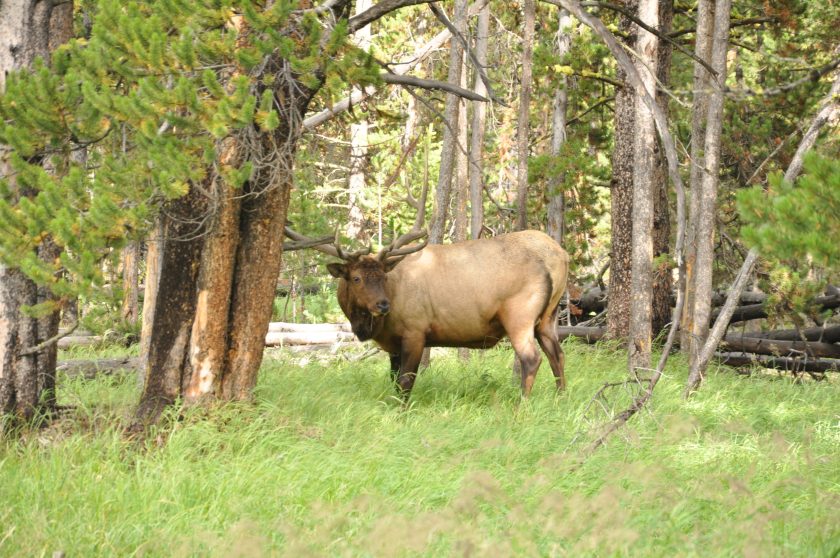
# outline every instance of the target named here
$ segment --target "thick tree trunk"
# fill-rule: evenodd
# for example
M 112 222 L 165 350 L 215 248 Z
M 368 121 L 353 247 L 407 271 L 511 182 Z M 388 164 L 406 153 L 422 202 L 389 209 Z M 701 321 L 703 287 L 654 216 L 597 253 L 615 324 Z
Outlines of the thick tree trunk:
M 29 419 L 42 412 L 50 412 L 55 407 L 55 367 L 57 346 L 54 342 L 35 353 L 21 354 L 54 336 L 58 329 L 58 311 L 39 320 L 22 314 L 22 308 L 49 300 L 53 296 L 45 289 L 40 289 L 18 270 L 0 265 L 0 414 L 12 414 L 20 418 Z M 73 2 L 58 3 L 44 0 L 4 0 L 0 5 L 0 91 L 5 90 L 5 76 L 11 72 L 30 67 L 38 56 L 48 60 L 51 50 L 71 39 Z M 13 193 L 16 187 L 6 164 L 7 151 L 0 145 L 0 174 L 9 177 Z M 54 259 L 57 255 L 56 249 L 48 240 L 38 248 L 41 257 Z
M 274 162 L 276 174 L 259 195 L 248 197 L 243 202 L 241 216 L 241 240 L 238 248 L 233 283 L 236 287 L 230 305 L 231 319 L 228 346 L 228 370 L 221 382 L 222 398 L 240 400 L 249 398 L 256 383 L 258 370 L 262 360 L 265 338 L 271 316 L 276 280 L 282 264 L 282 234 L 285 224 L 293 178 L 294 150 L 297 140 L 296 135 L 290 134 L 283 142 L 292 149 L 278 154 L 278 160 Z
M 565 174 L 552 176 L 549 181 L 546 231 L 548 235 L 552 237 L 558 244 L 563 245 L 563 240 L 565 224 L 565 201 L 564 192 Z M 567 83 L 568 77 L 562 73 L 558 79 L 553 106 L 551 153 L 552 157 L 558 157 L 566 139 Z M 568 11 L 564 9 L 559 10 L 559 23 L 557 37 L 557 55 L 561 59 L 567 55 L 571 46 L 571 30 L 572 20 Z
M 638 368 L 651 368 L 651 325 L 653 270 L 653 210 L 656 131 L 652 113 L 642 100 L 641 93 L 637 91 L 635 124 L 636 132 L 634 148 L 635 160 L 633 171 L 633 229 L 631 285 L 631 310 L 629 340 L 629 365 L 631 372 Z M 638 54 L 637 68 L 645 88 L 652 97 L 656 95 L 656 80 L 653 72 L 657 67 L 657 37 L 640 28 L 635 49 Z M 657 27 L 659 11 L 658 0 L 639 0 L 638 18 L 652 27 Z
M 470 237 L 476 240 L 480 236 L 484 220 L 483 201 L 484 174 L 483 163 L 486 117 L 486 104 L 481 102 L 474 102 L 473 107 L 471 137 L 471 144 L 469 152 L 470 162 Z M 490 15 L 489 6 L 485 5 L 479 13 L 476 31 L 476 43 L 475 52 L 478 63 L 482 66 L 487 66 L 487 55 Z M 484 96 L 488 93 L 479 73 L 475 71 L 474 90 L 478 94 Z
M 523 0 L 523 11 L 522 64 L 520 86 L 520 100 L 517 127 L 517 154 L 518 158 L 517 173 L 517 230 L 524 230 L 528 228 L 527 215 L 529 138 L 530 126 L 529 122 L 532 81 L 532 53 L 535 29 L 535 0 Z
M 435 192 L 433 213 L 430 221 L 429 242 L 439 244 L 443 242 L 449 206 L 451 199 L 451 188 L 456 161 L 457 137 L 457 130 L 460 98 L 453 94 L 447 94 L 444 117 L 447 124 L 443 131 L 443 140 L 438 183 Z M 453 37 L 450 42 L 450 47 L 448 83 L 455 85 L 461 85 L 463 46 L 457 38 Z M 455 0 L 453 24 L 463 37 L 465 31 L 467 18 L 467 0 Z
M 162 257 L 158 290 L 155 302 L 152 331 L 149 341 L 149 352 L 145 364 L 145 384 L 136 416 L 141 425 L 156 421 L 163 409 L 182 395 L 182 386 L 189 357 L 190 338 L 196 307 L 196 290 L 203 242 L 202 231 L 196 229 L 195 218 L 207 212 L 206 201 L 194 187 L 186 196 L 172 202 L 161 216 L 165 239 L 161 243 Z
M 614 149 L 612 155 L 612 176 L 610 184 L 611 214 L 611 239 L 609 289 L 607 321 L 607 337 L 611 339 L 626 339 L 629 333 L 632 235 L 632 199 L 634 156 L 635 116 L 635 97 L 632 87 L 626 85 L 616 89 Z M 620 31 L 627 36 L 626 42 L 629 46 L 634 46 L 637 27 L 623 15 L 620 19 Z M 625 7 L 634 13 L 637 11 L 638 0 L 631 0 Z M 625 81 L 625 71 L 619 66 L 617 73 L 618 81 Z
M 692 336 L 693 324 L 693 311 L 695 294 L 697 221 L 700 201 L 702 170 L 704 166 L 703 152 L 706 133 L 706 120 L 708 113 L 708 102 L 711 75 L 700 63 L 694 63 L 690 165 L 690 186 L 685 251 L 686 289 L 683 314 L 680 330 L 680 345 L 682 350 L 689 355 L 695 354 Z M 710 61 L 712 38 L 714 30 L 714 0 L 698 0 L 697 25 L 695 36 L 695 55 L 705 61 Z
M 704 149 L 704 166 L 700 183 L 699 203 L 695 217 L 696 221 L 694 291 L 694 305 L 687 310 L 692 314 L 691 342 L 697 347 L 703 347 L 709 332 L 709 320 L 711 312 L 712 286 L 712 273 L 714 261 L 714 242 L 716 211 L 724 101 L 724 88 L 726 77 L 726 57 L 729 41 L 729 25 L 731 0 L 715 0 L 714 30 L 711 54 L 711 64 L 718 77 L 713 82 L 713 90 L 709 96 Z M 690 367 L 697 367 L 697 350 L 690 354 Z
M 241 192 L 235 191 L 217 176 L 211 187 L 217 201 L 214 218 L 209 234 L 205 237 L 197 288 L 198 292 L 195 315 L 192 327 L 189 360 L 190 382 L 185 391 L 186 401 L 192 402 L 215 394 L 218 384 L 217 380 L 224 372 L 226 364 L 226 351 L 229 322 L 229 303 L 232 289 L 236 250 L 240 237 Z M 220 160 L 223 166 L 238 166 L 236 142 L 233 138 L 227 138 L 220 146 Z
M 653 281 L 652 320 L 652 333 L 655 338 L 672 319 L 672 292 L 673 284 L 669 257 L 671 229 L 667 166 L 660 140 L 656 142 L 656 149 L 654 179 L 654 208 L 653 247 L 655 262 Z M 667 41 L 659 43 L 657 79 L 661 87 L 657 90 L 656 101 L 667 118 L 669 111 L 669 95 L 660 88 L 668 87 L 670 83 L 672 47 Z M 659 30 L 666 34 L 671 33 L 674 11 L 673 0 L 660 0 L 659 13 Z

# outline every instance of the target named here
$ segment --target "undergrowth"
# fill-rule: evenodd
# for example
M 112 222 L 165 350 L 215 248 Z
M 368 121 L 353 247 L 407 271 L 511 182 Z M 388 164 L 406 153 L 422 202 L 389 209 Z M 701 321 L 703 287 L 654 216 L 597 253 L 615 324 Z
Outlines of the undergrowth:
M 840 469 L 839 382 L 797 383 L 770 374 L 742 378 L 725 369 L 713 371 L 697 396 L 687 403 L 680 398 L 687 366 L 675 355 L 649 408 L 582 465 L 579 456 L 598 428 L 601 403 L 587 407 L 601 384 L 625 378 L 625 358 L 621 352 L 566 342 L 568 391 L 555 395 L 550 371 L 544 363 L 531 398 L 522 402 L 510 376 L 511 351 L 500 349 L 475 354 L 467 364 L 452 356 L 438 356 L 418 380 L 409 406 L 395 399 L 384 354 L 359 362 L 325 362 L 275 351 L 266 359 L 253 403 L 175 410 L 141 445 L 122 436 L 138 395 L 134 374 L 61 379 L 59 400 L 71 409 L 59 421 L 0 444 L 0 556 L 49 556 L 61 550 L 68 556 L 804 556 L 836 556 L 840 549 Z M 611 403 L 621 408 L 632 394 L 616 391 Z

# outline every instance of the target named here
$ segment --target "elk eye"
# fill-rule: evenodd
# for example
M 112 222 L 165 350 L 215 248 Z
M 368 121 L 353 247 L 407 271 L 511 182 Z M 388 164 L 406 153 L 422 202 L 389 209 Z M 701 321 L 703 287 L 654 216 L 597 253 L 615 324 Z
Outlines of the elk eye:
M 361 278 L 357 276 L 352 278 L 354 283 L 359 283 L 361 282 Z

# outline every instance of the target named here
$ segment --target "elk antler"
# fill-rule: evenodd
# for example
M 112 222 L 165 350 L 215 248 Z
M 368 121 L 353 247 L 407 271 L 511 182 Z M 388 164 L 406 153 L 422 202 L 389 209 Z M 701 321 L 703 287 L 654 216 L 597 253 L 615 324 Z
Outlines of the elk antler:
M 386 247 L 381 250 L 377 255 L 377 259 L 383 262 L 387 260 L 392 261 L 398 258 L 402 258 L 412 253 L 422 250 L 428 244 L 428 239 L 417 245 L 402 247 L 416 240 L 427 237 L 427 231 L 423 230 L 421 231 L 413 231 L 399 237 Z
M 323 237 L 318 239 L 307 237 L 297 232 L 286 226 L 284 229 L 284 234 L 295 242 L 284 243 L 284 251 L 296 250 L 308 248 L 313 248 L 318 251 L 346 261 L 352 260 L 371 252 L 371 246 L 348 253 L 344 252 L 339 245 L 339 239 L 337 230 L 334 236 Z

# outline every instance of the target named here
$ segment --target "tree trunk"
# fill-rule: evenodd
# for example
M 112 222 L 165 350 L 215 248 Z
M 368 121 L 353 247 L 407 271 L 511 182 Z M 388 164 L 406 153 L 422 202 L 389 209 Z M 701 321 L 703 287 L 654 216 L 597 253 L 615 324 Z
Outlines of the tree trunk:
M 701 174 L 699 203 L 695 216 L 696 220 L 694 291 L 694 305 L 687 310 L 693 314 L 692 319 L 691 339 L 696 347 L 702 347 L 708 335 L 711 310 L 713 268 L 714 260 L 714 240 L 721 143 L 721 136 L 724 102 L 724 86 L 726 78 L 726 55 L 728 48 L 730 9 L 730 0 L 715 0 L 714 32 L 711 56 L 711 65 L 717 76 L 709 96 L 704 149 L 704 168 Z M 697 367 L 696 350 L 690 353 L 690 367 Z
M 708 113 L 708 99 L 711 75 L 701 64 L 695 62 L 694 67 L 690 165 L 690 186 L 685 256 L 686 288 L 683 317 L 681 321 L 680 344 L 683 351 L 690 355 L 695 353 L 692 336 L 693 324 L 693 312 L 695 293 L 697 221 L 701 188 L 702 170 L 704 166 L 703 150 L 706 133 L 706 120 Z M 697 26 L 695 36 L 695 56 L 707 62 L 710 58 L 714 23 L 714 0 L 699 0 L 697 11 Z
M 438 183 L 435 193 L 433 213 L 430 223 L 429 242 L 440 245 L 443 241 L 451 196 L 451 188 L 456 161 L 457 137 L 458 116 L 460 103 L 460 98 L 452 93 L 446 95 L 446 104 L 444 114 L 446 125 L 443 131 L 443 140 Z M 461 82 L 463 46 L 457 37 L 453 37 L 450 42 L 450 49 L 448 83 L 458 86 Z M 455 0 L 453 24 L 464 37 L 467 17 L 467 0 Z
M 454 225 L 454 242 L 461 242 L 467 239 L 469 224 L 467 210 L 468 200 L 470 196 L 469 185 L 469 153 L 464 153 L 468 146 L 467 101 L 461 98 L 458 121 L 458 140 L 459 146 L 457 155 L 456 174 L 456 199 Z M 466 88 L 468 80 L 468 71 L 464 55 L 462 57 L 461 87 Z M 458 354 L 460 361 L 468 361 L 470 352 L 469 348 L 458 348 Z M 469 44 L 469 39 L 465 37 Z
M 186 401 L 191 402 L 215 395 L 218 378 L 224 373 L 226 362 L 226 349 L 230 315 L 228 310 L 232 291 L 236 249 L 240 239 L 241 193 L 234 190 L 217 176 L 210 185 L 210 190 L 214 192 L 217 203 L 213 222 L 205 238 L 197 286 L 198 291 L 195 315 L 191 330 L 189 362 L 190 384 L 185 388 Z M 233 138 L 228 138 L 220 144 L 220 160 L 223 166 L 238 166 L 237 143 Z
M 484 172 L 483 163 L 486 117 L 486 104 L 481 102 L 473 102 L 473 107 L 471 137 L 471 143 L 469 154 L 471 164 L 470 175 L 470 196 L 471 238 L 476 239 L 480 236 L 484 220 L 483 203 Z M 476 31 L 476 43 L 475 52 L 478 63 L 483 67 L 487 65 L 487 56 L 490 16 L 489 6 L 485 5 L 479 13 Z M 479 72 L 475 71 L 474 92 L 485 97 L 487 91 Z
M 517 128 L 517 154 L 518 158 L 517 173 L 517 230 L 524 230 L 528 228 L 527 216 L 528 182 L 529 133 L 530 129 L 529 123 L 532 73 L 532 55 L 535 27 L 535 0 L 523 0 L 523 12 L 522 63 L 520 87 L 520 99 Z
M 673 285 L 669 255 L 671 230 L 670 209 L 668 193 L 668 182 L 667 165 L 660 139 L 656 144 L 654 179 L 654 206 L 653 251 L 656 264 L 654 268 L 653 283 L 652 318 L 651 330 L 655 338 L 672 319 L 672 291 Z M 672 50 L 670 43 L 664 42 L 659 44 L 658 57 L 657 79 L 661 87 L 669 87 L 670 82 Z M 666 34 L 671 33 L 674 11 L 673 0 L 660 0 L 659 13 L 659 30 Z M 655 98 L 666 118 L 669 112 L 669 95 L 659 87 Z
M 364 213 L 360 203 L 366 184 L 365 176 L 367 164 L 368 140 L 368 124 L 366 119 L 362 118 L 350 125 L 350 173 L 348 181 L 348 220 L 345 231 L 349 238 L 362 241 L 367 240 L 364 230 Z M 354 41 L 360 49 L 368 50 L 371 39 L 371 30 L 369 24 L 358 31 L 354 35 Z M 356 15 L 365 11 L 372 5 L 372 0 L 357 0 L 355 9 Z
M 40 413 L 53 411 L 55 404 L 55 367 L 57 346 L 54 342 L 35 353 L 25 355 L 21 353 L 53 337 L 58 331 L 58 311 L 39 320 L 21 313 L 23 308 L 53 298 L 46 288 L 40 289 L 19 270 L 0 265 L 0 414 L 12 414 L 27 421 Z M 0 91 L 5 90 L 5 76 L 10 72 L 30 67 L 38 56 L 48 60 L 51 50 L 72 38 L 73 2 L 59 3 L 40 0 L 6 0 L 0 4 Z M 13 193 L 17 187 L 6 163 L 7 151 L 0 145 L 0 173 L 8 178 Z M 56 248 L 47 240 L 38 249 L 41 257 L 54 259 L 57 255 Z M 15 195 L 26 195 L 18 190 Z
M 189 402 L 212 397 L 233 400 L 249 399 L 256 381 L 263 354 L 282 255 L 282 241 L 292 181 L 294 159 L 304 113 L 314 92 L 298 82 L 288 80 L 287 61 L 273 57 L 263 67 L 276 77 L 274 88 L 275 106 L 279 108 L 281 125 L 271 133 L 248 127 L 238 136 L 229 137 L 219 143 L 216 164 L 220 168 L 236 166 L 247 159 L 254 163 L 254 171 L 241 190 L 235 190 L 211 171 L 204 188 L 192 188 L 187 196 L 175 202 L 164 215 L 166 230 L 159 286 L 149 350 L 145 386 L 136 415 L 138 428 L 155 421 L 164 407 L 180 396 Z M 196 230 L 192 222 L 210 222 L 208 230 Z M 202 197 L 208 191 L 214 194 L 210 201 Z
M 149 352 L 145 364 L 145 384 L 136 416 L 141 423 L 154 422 L 165 407 L 182 395 L 182 386 L 189 357 L 190 336 L 196 305 L 196 290 L 203 240 L 200 230 L 196 230 L 194 218 L 206 212 L 206 203 L 197 189 L 192 188 L 187 195 L 170 203 L 168 208 L 161 215 L 164 238 L 161 244 L 162 257 L 158 290 L 155 301 L 152 332 L 149 341 Z
M 635 162 L 633 173 L 633 230 L 631 288 L 631 310 L 629 340 L 629 365 L 631 373 L 638 368 L 651 368 L 651 334 L 653 263 L 653 213 L 656 131 L 652 113 L 641 98 L 641 92 L 637 92 L 635 124 L 636 132 L 634 148 Z M 656 93 L 655 75 L 651 70 L 657 68 L 657 37 L 640 28 L 635 49 L 639 56 L 637 67 L 645 88 L 653 98 Z M 638 18 L 652 27 L 658 27 L 659 0 L 639 0 Z
M 548 192 L 547 223 L 547 232 L 558 244 L 563 245 L 563 241 L 565 222 L 565 205 L 564 192 L 565 174 L 550 177 Z M 555 158 L 559 156 L 562 147 L 566 140 L 567 84 L 568 78 L 565 74 L 561 74 L 558 79 L 553 106 L 551 154 Z M 569 12 L 563 8 L 559 10 L 559 24 L 557 36 L 557 55 L 562 60 L 569 52 L 571 45 L 571 29 L 572 21 Z
M 141 332 L 140 337 L 140 360 L 144 365 L 141 369 L 140 386 L 144 385 L 144 377 L 142 373 L 145 369 L 150 343 L 151 334 L 153 329 L 154 312 L 158 290 L 163 251 L 162 246 L 164 235 L 164 229 L 162 218 L 157 218 L 153 231 L 146 240 L 146 258 Z
M 123 284 L 122 319 L 131 324 L 135 324 L 138 320 L 139 290 L 138 258 L 139 247 L 137 241 L 132 241 L 123 249 L 122 256 L 122 276 Z
M 629 333 L 632 235 L 632 199 L 634 156 L 635 116 L 635 98 L 632 86 L 616 87 L 614 148 L 612 156 L 612 175 L 610 184 L 611 214 L 611 240 L 609 289 L 607 323 L 607 337 L 611 339 L 626 339 Z M 620 31 L 627 36 L 626 43 L 632 47 L 635 43 L 636 31 L 637 27 L 623 15 L 620 19 Z M 634 13 L 637 11 L 638 0 L 632 0 L 626 5 L 626 9 Z M 620 65 L 616 73 L 619 81 L 624 82 L 627 76 Z
M 747 255 L 738 275 L 732 285 L 726 300 L 696 361 L 692 366 L 684 393 L 684 397 L 688 397 L 698 389 L 705 373 L 706 368 L 733 315 L 738 300 L 745 287 L 754 265 L 758 257 L 757 249 L 752 249 Z M 840 93 L 840 72 L 836 72 L 836 76 L 828 95 L 821 104 L 820 109 L 804 135 L 784 176 L 785 181 L 793 183 L 798 176 L 805 153 L 812 148 L 816 140 L 820 129 L 835 115 L 840 111 L 840 104 L 837 100 Z M 834 295 L 835 302 L 840 305 L 839 297 Z M 826 299 L 823 304 L 830 303 Z

